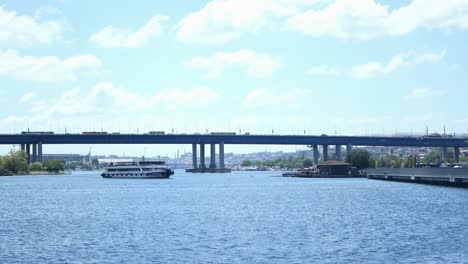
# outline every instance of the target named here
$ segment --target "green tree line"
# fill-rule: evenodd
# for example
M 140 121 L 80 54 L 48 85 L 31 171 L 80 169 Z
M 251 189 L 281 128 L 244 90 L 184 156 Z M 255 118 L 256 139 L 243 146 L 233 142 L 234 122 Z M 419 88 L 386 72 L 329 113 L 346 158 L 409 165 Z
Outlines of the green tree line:
M 258 161 L 244 160 L 241 165 L 241 166 L 246 167 L 254 166 L 263 167 L 275 167 L 291 169 L 297 168 L 301 168 L 310 167 L 313 165 L 313 161 L 309 158 L 307 158 L 303 155 L 299 155 L 297 156 L 293 156 L 285 158 L 279 158 L 268 160 L 262 161 Z
M 19 150 L 11 150 L 8 154 L 0 158 L 0 175 L 25 174 L 27 174 L 31 171 L 45 171 L 57 173 L 64 170 L 65 166 L 64 162 L 59 160 L 50 160 L 44 163 L 36 162 L 28 165 L 28 157 L 25 151 Z

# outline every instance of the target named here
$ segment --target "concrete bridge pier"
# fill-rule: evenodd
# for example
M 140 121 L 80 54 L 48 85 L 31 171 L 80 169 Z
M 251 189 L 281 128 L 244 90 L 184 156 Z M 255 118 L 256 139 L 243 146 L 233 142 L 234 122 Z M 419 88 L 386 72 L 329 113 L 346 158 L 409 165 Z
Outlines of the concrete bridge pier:
M 210 146 L 210 169 L 216 169 L 216 146 L 213 142 Z
M 32 154 L 32 163 L 37 162 L 37 144 L 33 143 Z
M 319 161 L 319 154 L 318 145 L 313 145 L 313 160 L 315 165 L 318 165 Z
M 200 168 L 202 172 L 206 169 L 205 160 L 205 144 L 200 144 Z
M 447 159 L 448 157 L 448 148 L 446 147 L 442 147 L 441 154 L 442 157 L 441 158 L 444 163 Z
M 221 170 L 224 170 L 225 169 L 224 154 L 224 142 L 221 142 L 219 145 L 219 166 Z
M 341 149 L 341 145 L 336 145 L 335 148 L 335 152 L 336 160 L 342 160 Z
M 328 145 L 322 145 L 323 159 L 323 161 L 327 161 L 328 159 Z
M 38 145 L 38 154 L 37 161 L 42 163 L 43 161 L 43 157 L 42 142 L 39 142 Z
M 195 170 L 198 168 L 197 153 L 197 144 L 192 144 L 192 169 L 196 169 Z
M 459 147 L 454 147 L 454 161 L 455 163 L 459 163 L 460 162 L 459 157 L 460 150 Z
M 210 163 L 208 167 L 205 160 L 206 159 L 205 154 L 205 143 L 200 143 L 199 158 L 200 160 L 198 165 L 197 163 L 197 150 L 198 144 L 192 144 L 192 168 L 186 170 L 187 172 L 200 173 L 224 173 L 231 172 L 231 169 L 225 168 L 224 157 L 224 141 L 219 144 L 219 165 L 217 165 L 216 160 L 216 143 L 210 143 Z
M 26 144 L 26 151 L 28 160 L 28 164 L 31 164 L 31 146 L 30 144 Z
M 346 155 L 349 155 L 351 153 L 353 146 L 351 144 L 347 144 L 346 149 Z

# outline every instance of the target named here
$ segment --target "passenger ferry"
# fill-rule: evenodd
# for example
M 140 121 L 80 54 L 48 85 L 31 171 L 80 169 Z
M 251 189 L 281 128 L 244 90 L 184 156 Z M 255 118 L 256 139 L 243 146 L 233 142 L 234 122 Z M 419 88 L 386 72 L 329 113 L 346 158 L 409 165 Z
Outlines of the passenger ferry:
M 164 161 L 135 161 L 131 162 L 122 162 L 110 163 L 108 167 L 105 167 L 101 175 L 104 178 L 120 178 L 143 179 L 168 178 L 175 173 L 171 168 L 166 165 Z

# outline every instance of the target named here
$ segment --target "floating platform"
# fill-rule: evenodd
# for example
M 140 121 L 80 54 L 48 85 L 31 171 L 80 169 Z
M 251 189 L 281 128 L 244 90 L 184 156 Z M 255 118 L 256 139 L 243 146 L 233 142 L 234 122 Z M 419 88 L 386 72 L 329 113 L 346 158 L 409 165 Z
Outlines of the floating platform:
M 468 169 L 464 168 L 415 168 L 413 169 L 409 168 L 407 169 L 370 169 L 366 170 L 368 180 L 369 179 L 416 183 L 459 187 L 468 188 Z
M 199 168 L 192 168 L 190 169 L 186 169 L 186 172 L 193 173 L 231 173 L 232 170 L 229 168 L 203 168 L 205 169 Z

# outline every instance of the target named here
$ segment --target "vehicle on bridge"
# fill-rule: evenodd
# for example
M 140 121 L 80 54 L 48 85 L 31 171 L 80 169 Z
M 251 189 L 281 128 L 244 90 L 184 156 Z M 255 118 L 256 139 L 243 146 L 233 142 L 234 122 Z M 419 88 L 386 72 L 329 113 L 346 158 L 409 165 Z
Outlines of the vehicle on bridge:
M 119 178 L 142 179 L 168 178 L 175 173 L 171 168 L 166 165 L 164 161 L 135 161 L 133 162 L 122 162 L 112 163 L 108 166 L 104 168 L 104 170 L 101 175 L 104 178 Z
M 150 131 L 146 134 L 155 135 L 164 135 L 165 133 L 165 131 Z
M 86 131 L 81 133 L 84 135 L 106 135 L 110 133 L 103 131 L 99 132 L 95 131 Z
M 236 135 L 236 133 L 234 132 L 211 132 L 211 135 Z
M 55 133 L 51 131 L 50 131 L 22 131 L 21 134 L 26 135 L 50 135 Z

